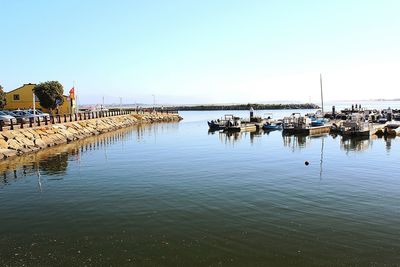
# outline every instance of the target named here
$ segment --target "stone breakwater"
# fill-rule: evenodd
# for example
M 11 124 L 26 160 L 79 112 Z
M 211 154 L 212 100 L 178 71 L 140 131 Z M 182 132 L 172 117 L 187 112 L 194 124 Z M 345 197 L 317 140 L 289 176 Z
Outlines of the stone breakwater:
M 182 118 L 177 114 L 130 114 L 120 116 L 99 118 L 90 120 L 76 121 L 59 124 L 55 124 L 39 127 L 4 131 L 0 132 L 0 159 L 16 156 L 53 146 L 67 143 L 85 138 L 91 136 L 112 131 L 118 129 L 140 124 L 144 123 L 167 122 L 179 122 Z

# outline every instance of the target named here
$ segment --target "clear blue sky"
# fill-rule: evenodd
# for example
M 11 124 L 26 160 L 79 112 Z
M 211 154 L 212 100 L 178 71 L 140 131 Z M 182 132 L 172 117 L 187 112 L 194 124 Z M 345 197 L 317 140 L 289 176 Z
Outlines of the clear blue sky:
M 157 103 L 264 102 L 280 100 L 307 102 L 310 98 L 316 102 L 319 98 L 319 72 L 323 73 L 326 99 L 360 99 L 400 97 L 400 1 L 300 1 L 236 1 L 232 0 L 172 1 L 82 1 L 0 0 L 0 25 L 1 29 L 0 56 L 0 82 L 7 91 L 29 82 L 36 83 L 49 80 L 59 80 L 68 92 L 74 80 L 82 103 L 99 103 L 104 95 L 107 103 L 118 102 L 119 95 L 126 102 L 152 103 L 154 93 Z

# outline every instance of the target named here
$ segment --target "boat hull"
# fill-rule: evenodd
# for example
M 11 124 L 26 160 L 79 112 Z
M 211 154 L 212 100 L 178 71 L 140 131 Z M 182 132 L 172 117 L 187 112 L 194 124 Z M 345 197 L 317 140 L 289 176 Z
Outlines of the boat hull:
M 207 122 L 210 130 L 216 131 L 218 130 L 222 130 L 226 127 L 223 125 L 210 122 Z
M 229 126 L 224 129 L 224 131 L 231 132 L 252 132 L 257 131 L 257 128 L 255 124 L 245 124 L 247 125 L 233 126 Z
M 342 132 L 342 135 L 348 137 L 369 137 L 370 135 L 370 130 L 356 131 L 348 130 L 346 130 Z
M 297 134 L 312 135 L 328 133 L 330 132 L 330 126 L 318 126 L 316 127 L 298 128 L 284 128 L 283 131 L 284 133 L 289 134 Z
M 280 125 L 268 125 L 264 124 L 262 128 L 265 130 L 271 130 L 269 131 L 276 130 L 282 130 L 282 126 Z

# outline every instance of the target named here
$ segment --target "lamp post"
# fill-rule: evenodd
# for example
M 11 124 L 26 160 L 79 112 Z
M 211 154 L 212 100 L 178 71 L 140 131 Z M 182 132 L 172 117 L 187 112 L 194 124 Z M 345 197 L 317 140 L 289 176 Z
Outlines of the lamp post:
M 33 113 L 35 116 L 36 112 L 36 99 L 35 95 L 34 90 L 32 90 L 33 98 Z
M 156 104 L 155 100 L 155 96 L 153 93 L 152 97 L 153 95 L 153 109 L 155 112 L 155 102 Z

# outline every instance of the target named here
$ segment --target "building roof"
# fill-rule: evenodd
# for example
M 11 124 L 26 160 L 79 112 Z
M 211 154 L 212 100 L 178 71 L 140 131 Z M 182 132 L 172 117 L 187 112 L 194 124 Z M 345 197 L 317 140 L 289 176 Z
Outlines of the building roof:
M 35 86 L 37 84 L 30 83 L 26 83 L 28 84 L 24 84 L 21 86 L 8 92 L 5 93 L 8 93 L 6 94 L 11 93 L 24 87 L 24 86 L 31 85 Z
M 28 83 L 24 84 L 21 86 L 8 92 L 5 93 L 8 94 L 20 89 L 24 87 L 25 86 L 30 85 L 34 86 L 37 84 L 31 83 Z M 63 95 L 64 97 L 68 97 L 68 95 Z

